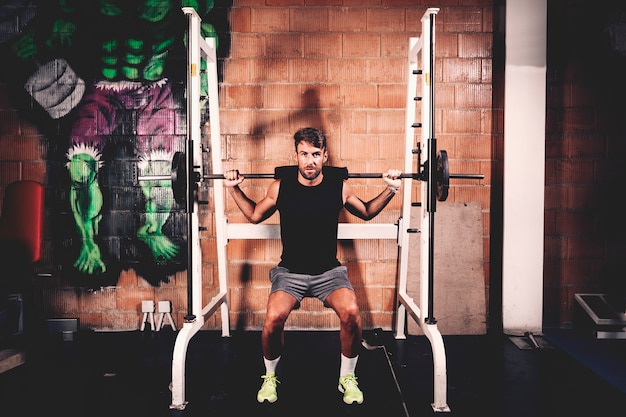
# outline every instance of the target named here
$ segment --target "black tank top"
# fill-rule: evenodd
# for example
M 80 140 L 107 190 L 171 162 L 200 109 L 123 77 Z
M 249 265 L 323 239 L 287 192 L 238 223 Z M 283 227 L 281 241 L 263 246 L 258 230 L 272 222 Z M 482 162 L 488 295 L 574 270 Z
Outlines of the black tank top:
M 331 167 L 323 167 L 323 181 L 318 186 L 304 186 L 298 182 L 297 166 L 292 171 L 282 177 L 277 202 L 277 208 L 280 214 L 281 236 L 283 246 L 280 266 L 287 268 L 290 272 L 316 275 L 340 265 L 337 259 L 337 232 L 339 215 L 343 207 L 342 191 L 343 185 L 343 178 Z

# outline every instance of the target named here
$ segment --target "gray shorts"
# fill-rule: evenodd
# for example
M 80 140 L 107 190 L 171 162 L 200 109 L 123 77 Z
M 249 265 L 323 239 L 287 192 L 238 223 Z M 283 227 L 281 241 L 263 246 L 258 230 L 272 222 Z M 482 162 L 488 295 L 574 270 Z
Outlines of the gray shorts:
M 291 273 L 288 269 L 278 266 L 270 270 L 271 293 L 279 290 L 287 292 L 296 298 L 299 304 L 304 297 L 314 297 L 320 299 L 324 304 L 328 295 L 334 291 L 341 288 L 348 288 L 354 290 L 348 278 L 347 267 L 343 266 L 336 267 L 319 275 L 314 275 Z

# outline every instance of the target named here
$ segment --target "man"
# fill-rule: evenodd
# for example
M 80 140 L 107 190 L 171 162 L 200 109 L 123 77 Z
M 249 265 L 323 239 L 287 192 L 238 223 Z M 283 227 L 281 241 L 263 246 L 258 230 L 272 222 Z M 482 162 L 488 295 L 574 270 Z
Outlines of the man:
M 347 275 L 347 268 L 337 261 L 337 232 L 339 215 L 343 207 L 359 218 L 369 220 L 376 216 L 391 200 L 401 186 L 400 171 L 390 170 L 382 176 L 388 186 L 377 196 L 366 203 L 357 197 L 347 182 L 330 167 L 322 168 L 328 159 L 326 139 L 322 132 L 313 128 L 302 128 L 294 134 L 297 169 L 277 179 L 269 186 L 266 196 L 257 203 L 248 198 L 238 186 L 245 178 L 236 170 L 226 172 L 224 185 L 248 221 L 255 224 L 265 220 L 278 210 L 280 214 L 282 253 L 280 264 L 269 272 L 272 286 L 262 333 L 262 347 L 266 372 L 262 377 L 264 381 L 257 395 L 257 401 L 274 403 L 277 399 L 277 384 L 276 369 L 282 353 L 285 322 L 293 309 L 298 308 L 303 297 L 315 297 L 334 310 L 340 319 L 341 362 L 338 389 L 344 394 L 343 399 L 346 404 L 363 403 L 363 394 L 359 388 L 355 373 L 362 333 L 361 319 L 356 296 Z

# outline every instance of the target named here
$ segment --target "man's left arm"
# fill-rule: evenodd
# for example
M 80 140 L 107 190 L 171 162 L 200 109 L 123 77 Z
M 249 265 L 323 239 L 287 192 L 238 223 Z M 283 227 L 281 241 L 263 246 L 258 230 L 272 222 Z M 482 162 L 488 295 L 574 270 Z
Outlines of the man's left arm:
M 370 220 L 379 214 L 388 204 L 398 191 L 401 185 L 402 181 L 399 177 L 402 172 L 398 170 L 389 170 L 383 174 L 383 178 L 387 186 L 381 193 L 369 201 L 365 202 L 356 195 L 348 183 L 344 183 L 343 189 L 344 205 L 350 213 L 364 220 Z

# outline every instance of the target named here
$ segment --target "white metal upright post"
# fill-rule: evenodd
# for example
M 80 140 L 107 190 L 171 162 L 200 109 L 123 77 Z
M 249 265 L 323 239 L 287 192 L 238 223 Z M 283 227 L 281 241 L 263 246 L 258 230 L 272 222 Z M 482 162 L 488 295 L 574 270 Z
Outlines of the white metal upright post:
M 171 385 L 172 397 L 170 408 L 183 410 L 187 404 L 185 396 L 185 368 L 187 349 L 190 340 L 204 324 L 207 318 L 221 307 L 222 319 L 222 335 L 229 336 L 229 322 L 227 302 L 225 230 L 223 184 L 217 180 L 213 185 L 216 216 L 216 232 L 218 243 L 218 257 L 219 291 L 207 305 L 203 307 L 202 290 L 202 260 L 199 231 L 199 207 L 197 198 L 194 194 L 195 186 L 194 172 L 198 172 L 202 177 L 202 138 L 200 101 L 201 97 L 201 60 L 205 60 L 207 66 L 206 73 L 208 88 L 208 103 L 210 115 L 210 130 L 213 155 L 213 168 L 221 171 L 219 115 L 216 44 L 215 39 L 202 37 L 200 27 L 201 20 L 194 8 L 186 7 L 182 9 L 188 18 L 187 113 L 188 145 L 186 149 L 186 157 L 192 159 L 193 170 L 188 166 L 187 203 L 189 208 L 187 214 L 190 218 L 188 230 L 189 249 L 192 253 L 187 282 L 190 295 L 188 301 L 191 305 L 184 323 L 177 336 L 174 348 L 172 364 L 172 381 Z
M 433 353 L 434 369 L 434 395 L 433 410 L 437 412 L 450 412 L 447 402 L 447 377 L 445 349 L 442 336 L 432 316 L 432 286 L 429 277 L 432 273 L 432 263 L 428 260 L 433 256 L 432 249 L 431 206 L 434 207 L 432 189 L 435 185 L 433 175 L 429 175 L 428 181 L 421 181 L 420 232 L 420 302 L 419 307 L 407 293 L 409 245 L 412 194 L 411 179 L 404 179 L 402 217 L 399 226 L 399 272 L 397 293 L 398 303 L 395 331 L 395 338 L 404 339 L 407 311 L 417 323 L 430 342 Z M 413 157 L 415 129 L 420 128 L 420 152 L 428 161 L 429 174 L 435 173 L 436 163 L 431 147 L 434 140 L 434 74 L 435 18 L 439 8 L 428 8 L 421 18 L 422 33 L 420 38 L 409 39 L 408 68 L 405 126 L 405 172 L 412 172 L 414 161 Z M 420 113 L 422 123 L 415 123 L 417 101 L 421 104 Z M 417 78 L 421 78 L 421 99 L 416 101 Z

